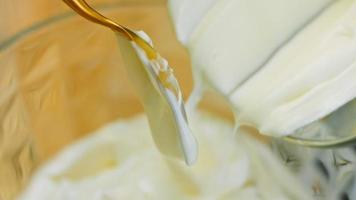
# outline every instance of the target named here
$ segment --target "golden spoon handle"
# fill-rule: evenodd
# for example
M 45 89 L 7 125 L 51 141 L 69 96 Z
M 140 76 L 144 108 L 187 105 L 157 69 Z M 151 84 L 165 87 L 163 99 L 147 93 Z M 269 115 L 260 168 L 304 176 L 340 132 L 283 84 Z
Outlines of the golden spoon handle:
M 65 3 L 77 13 L 88 20 L 101 25 L 108 27 L 114 31 L 119 33 L 129 40 L 136 42 L 146 53 L 149 58 L 154 60 L 157 56 L 157 52 L 143 39 L 139 36 L 133 31 L 109 19 L 98 12 L 93 8 L 84 0 L 63 0 Z
M 128 32 L 125 27 L 122 26 L 116 23 L 102 15 L 95 10 L 88 4 L 83 0 L 63 0 L 67 5 L 80 15 L 88 20 L 93 22 L 99 24 L 103 25 L 123 34 L 126 38 L 132 40 L 132 37 Z

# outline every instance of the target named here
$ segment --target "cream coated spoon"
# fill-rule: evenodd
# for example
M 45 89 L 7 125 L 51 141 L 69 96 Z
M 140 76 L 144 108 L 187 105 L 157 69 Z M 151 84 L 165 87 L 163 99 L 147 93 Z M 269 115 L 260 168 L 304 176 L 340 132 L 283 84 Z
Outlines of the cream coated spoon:
M 117 23 L 107 18 L 95 10 L 84 0 L 63 0 L 65 3 L 81 16 L 95 23 L 102 25 L 111 29 L 117 34 L 120 48 L 125 66 L 129 76 L 140 97 L 150 124 L 152 136 L 158 148 L 162 153 L 171 157 L 182 159 L 189 165 L 193 164 L 197 159 L 198 150 L 197 141 L 191 132 L 189 127 L 182 95 L 179 84 L 166 60 L 154 49 L 149 37 L 142 32 L 136 32 Z

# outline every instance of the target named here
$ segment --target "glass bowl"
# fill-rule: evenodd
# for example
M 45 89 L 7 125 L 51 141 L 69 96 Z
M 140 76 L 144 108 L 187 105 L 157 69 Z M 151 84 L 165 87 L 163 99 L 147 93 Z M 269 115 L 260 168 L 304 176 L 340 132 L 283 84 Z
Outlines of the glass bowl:
M 0 200 L 10 200 L 15 198 L 27 184 L 33 172 L 43 163 L 67 145 L 101 127 L 107 123 L 122 118 L 127 118 L 144 111 L 126 75 L 115 37 L 111 30 L 89 22 L 72 12 L 68 12 L 34 24 L 30 28 L 17 32 L 18 27 L 25 27 L 39 19 L 34 18 L 14 28 L 10 22 L 6 23 L 10 28 L 0 36 L 0 65 L 0 195 Z M 121 24 L 137 30 L 143 30 L 150 35 L 158 50 L 170 63 L 183 89 L 183 94 L 186 98 L 191 92 L 193 83 L 189 58 L 184 48 L 177 42 L 164 0 L 143 0 L 119 1 L 109 0 L 107 4 L 97 7 L 103 13 Z M 216 113 L 228 120 L 233 120 L 233 116 L 226 102 L 212 91 L 205 93 L 201 106 L 206 110 Z M 314 146 L 325 146 L 326 142 L 319 138 L 310 138 L 287 137 L 287 141 L 301 145 Z M 269 142 L 269 139 L 257 134 L 256 130 L 252 129 L 248 131 L 263 141 Z M 346 144 L 347 142 L 338 140 L 338 144 Z M 3 40 L 1 36 L 12 35 Z M 325 147 L 334 146 L 330 144 Z

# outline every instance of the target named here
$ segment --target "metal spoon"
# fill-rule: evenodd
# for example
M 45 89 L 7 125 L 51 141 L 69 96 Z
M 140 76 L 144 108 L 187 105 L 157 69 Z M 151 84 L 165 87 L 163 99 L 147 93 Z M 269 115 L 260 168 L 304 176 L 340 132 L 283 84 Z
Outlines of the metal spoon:
M 154 48 L 138 35 L 133 31 L 128 28 L 117 23 L 109 19 L 98 12 L 94 9 L 84 0 L 63 0 L 67 5 L 80 15 L 88 20 L 93 22 L 107 27 L 118 33 L 122 34 L 123 36 L 129 40 L 133 41 L 141 47 L 146 53 L 149 59 L 155 59 L 157 56 L 157 52 Z
M 144 106 L 151 128 L 151 132 L 159 150 L 163 153 L 174 158 L 184 159 L 187 165 L 191 165 L 197 160 L 198 150 L 197 142 L 189 127 L 184 105 L 184 103 L 180 87 L 167 61 L 159 55 L 159 54 L 148 42 L 135 32 L 121 25 L 116 23 L 102 15 L 88 5 L 85 0 L 63 0 L 65 3 L 81 16 L 95 23 L 108 27 L 117 33 L 121 34 L 124 37 L 117 37 L 122 48 L 123 59 L 126 63 L 126 69 L 130 78 L 140 97 Z

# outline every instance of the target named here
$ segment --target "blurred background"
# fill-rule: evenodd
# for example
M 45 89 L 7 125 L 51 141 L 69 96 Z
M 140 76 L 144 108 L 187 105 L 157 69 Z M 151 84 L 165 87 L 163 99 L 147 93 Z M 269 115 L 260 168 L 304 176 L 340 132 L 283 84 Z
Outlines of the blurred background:
M 55 16 L 68 10 L 68 8 L 63 4 L 61 0 L 55 0 L 51 1 L 43 0 L 0 0 L 0 41 L 1 41 L 15 33 L 38 22 L 51 17 Z M 116 4 L 116 3 L 133 5 L 154 4 L 163 4 L 166 0 L 89 0 L 90 4 L 98 6 L 98 5 L 111 4 Z

